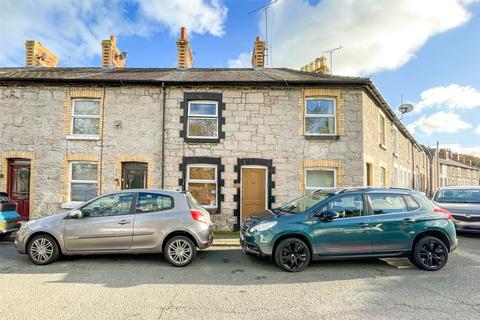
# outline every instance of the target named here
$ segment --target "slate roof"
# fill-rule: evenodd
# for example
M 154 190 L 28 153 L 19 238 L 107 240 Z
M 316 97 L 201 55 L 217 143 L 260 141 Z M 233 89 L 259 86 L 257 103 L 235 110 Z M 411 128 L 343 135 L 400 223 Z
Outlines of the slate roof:
M 366 84 L 369 80 L 368 78 L 337 76 L 304 72 L 286 68 L 267 68 L 263 69 L 243 68 L 194 68 L 183 70 L 172 68 L 134 68 L 114 69 L 92 68 L 65 68 L 0 68 L 0 81 L 24 81 L 28 80 L 49 81 L 79 81 L 98 82 L 149 83 L 165 82 L 172 83 L 252 83 L 262 83 L 271 84 L 275 83 L 286 84 L 300 84 L 337 83 Z
M 23 82 L 38 83 L 43 82 L 66 83 L 94 83 L 123 85 L 128 84 L 160 84 L 164 82 L 168 85 L 240 85 L 247 86 L 260 85 L 291 86 L 301 85 L 305 86 L 312 85 L 335 86 L 353 86 L 362 87 L 373 98 L 400 130 L 406 136 L 419 148 L 427 150 L 419 144 L 409 132 L 390 107 L 378 89 L 369 78 L 331 75 L 307 72 L 286 68 L 266 68 L 262 69 L 244 68 L 193 68 L 182 70 L 175 68 L 134 68 L 112 69 L 89 67 L 64 67 L 50 68 L 40 67 L 34 68 L 14 67 L 12 68 L 0 68 L 0 83 L 11 82 Z
M 439 160 L 440 164 L 443 164 L 451 166 L 460 167 L 473 170 L 479 171 L 480 169 L 480 168 L 467 164 L 451 159 L 446 159 L 440 158 Z

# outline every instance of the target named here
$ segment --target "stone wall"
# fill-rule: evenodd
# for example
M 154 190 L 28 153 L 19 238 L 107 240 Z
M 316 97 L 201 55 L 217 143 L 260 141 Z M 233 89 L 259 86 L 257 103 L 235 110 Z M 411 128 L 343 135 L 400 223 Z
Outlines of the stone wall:
M 185 157 L 207 157 L 220 158 L 224 171 L 220 173 L 224 184 L 219 188 L 223 197 L 220 214 L 211 215 L 218 229 L 232 230 L 238 222 L 239 175 L 237 165 L 240 159 L 257 159 L 272 160 L 272 207 L 304 194 L 305 168 L 336 168 L 338 186 L 365 186 L 365 162 L 371 161 L 375 167 L 375 185 L 379 182 L 378 169 L 383 164 L 390 175 L 395 164 L 410 168 L 407 156 L 407 139 L 399 133 L 399 158 L 393 158 L 391 148 L 391 132 L 387 130 L 386 150 L 378 146 L 378 106 L 359 88 L 335 88 L 215 87 L 178 87 L 167 87 L 166 96 L 165 161 L 165 189 L 181 190 L 182 171 L 179 166 Z M 5 175 L 0 180 L 1 191 L 6 189 L 6 159 L 22 154 L 32 158 L 31 201 L 31 218 L 61 211 L 68 201 L 68 163 L 72 160 L 89 160 L 99 162 L 99 194 L 120 189 L 121 165 L 122 161 L 140 161 L 148 163 L 148 188 L 161 188 L 162 92 L 160 86 L 77 86 L 18 85 L 0 87 L 0 134 L 0 171 Z M 222 115 L 225 119 L 222 130 L 226 136 L 218 143 L 186 143 L 181 135 L 183 110 L 180 106 L 185 93 L 221 93 L 225 108 Z M 304 136 L 304 98 L 314 96 L 335 98 L 337 108 L 338 139 L 310 139 Z M 93 97 L 101 100 L 101 130 L 98 139 L 80 140 L 69 137 L 72 98 Z

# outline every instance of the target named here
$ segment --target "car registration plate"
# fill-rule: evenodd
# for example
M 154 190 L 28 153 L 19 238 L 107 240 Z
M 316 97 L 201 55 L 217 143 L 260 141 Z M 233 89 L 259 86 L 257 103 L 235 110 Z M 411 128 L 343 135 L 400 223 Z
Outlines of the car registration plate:
M 6 222 L 2 221 L 0 221 L 0 230 L 3 230 L 5 228 L 6 224 Z
M 245 239 L 243 234 L 241 233 L 240 232 L 240 237 L 241 241 L 244 241 Z

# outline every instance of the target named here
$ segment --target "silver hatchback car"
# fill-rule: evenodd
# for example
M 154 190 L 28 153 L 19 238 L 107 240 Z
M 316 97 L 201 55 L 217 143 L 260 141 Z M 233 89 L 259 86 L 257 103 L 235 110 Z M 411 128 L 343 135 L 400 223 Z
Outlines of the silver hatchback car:
M 16 234 L 15 245 L 18 252 L 27 254 L 33 263 L 43 265 L 56 261 L 60 255 L 79 255 L 113 253 L 163 253 L 167 261 L 176 266 L 187 266 L 195 257 L 197 248 L 204 249 L 210 246 L 213 240 L 213 226 L 208 211 L 201 207 L 190 193 L 158 190 L 142 190 L 125 190 L 100 196 L 89 201 L 68 212 L 44 217 L 25 223 Z

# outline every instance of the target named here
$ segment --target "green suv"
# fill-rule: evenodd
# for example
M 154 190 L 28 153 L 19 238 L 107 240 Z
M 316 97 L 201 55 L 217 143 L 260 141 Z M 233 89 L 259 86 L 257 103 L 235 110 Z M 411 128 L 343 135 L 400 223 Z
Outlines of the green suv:
M 380 257 L 408 257 L 413 264 L 424 270 L 435 271 L 444 267 L 448 259 L 448 254 L 456 248 L 457 242 L 455 227 L 449 212 L 432 204 L 423 193 L 408 189 L 394 188 L 345 188 L 343 189 L 322 189 L 287 203 L 281 207 L 250 216 L 241 227 L 240 240 L 244 252 L 250 255 L 271 256 L 279 267 L 290 272 L 298 272 L 307 267 L 311 260 Z

